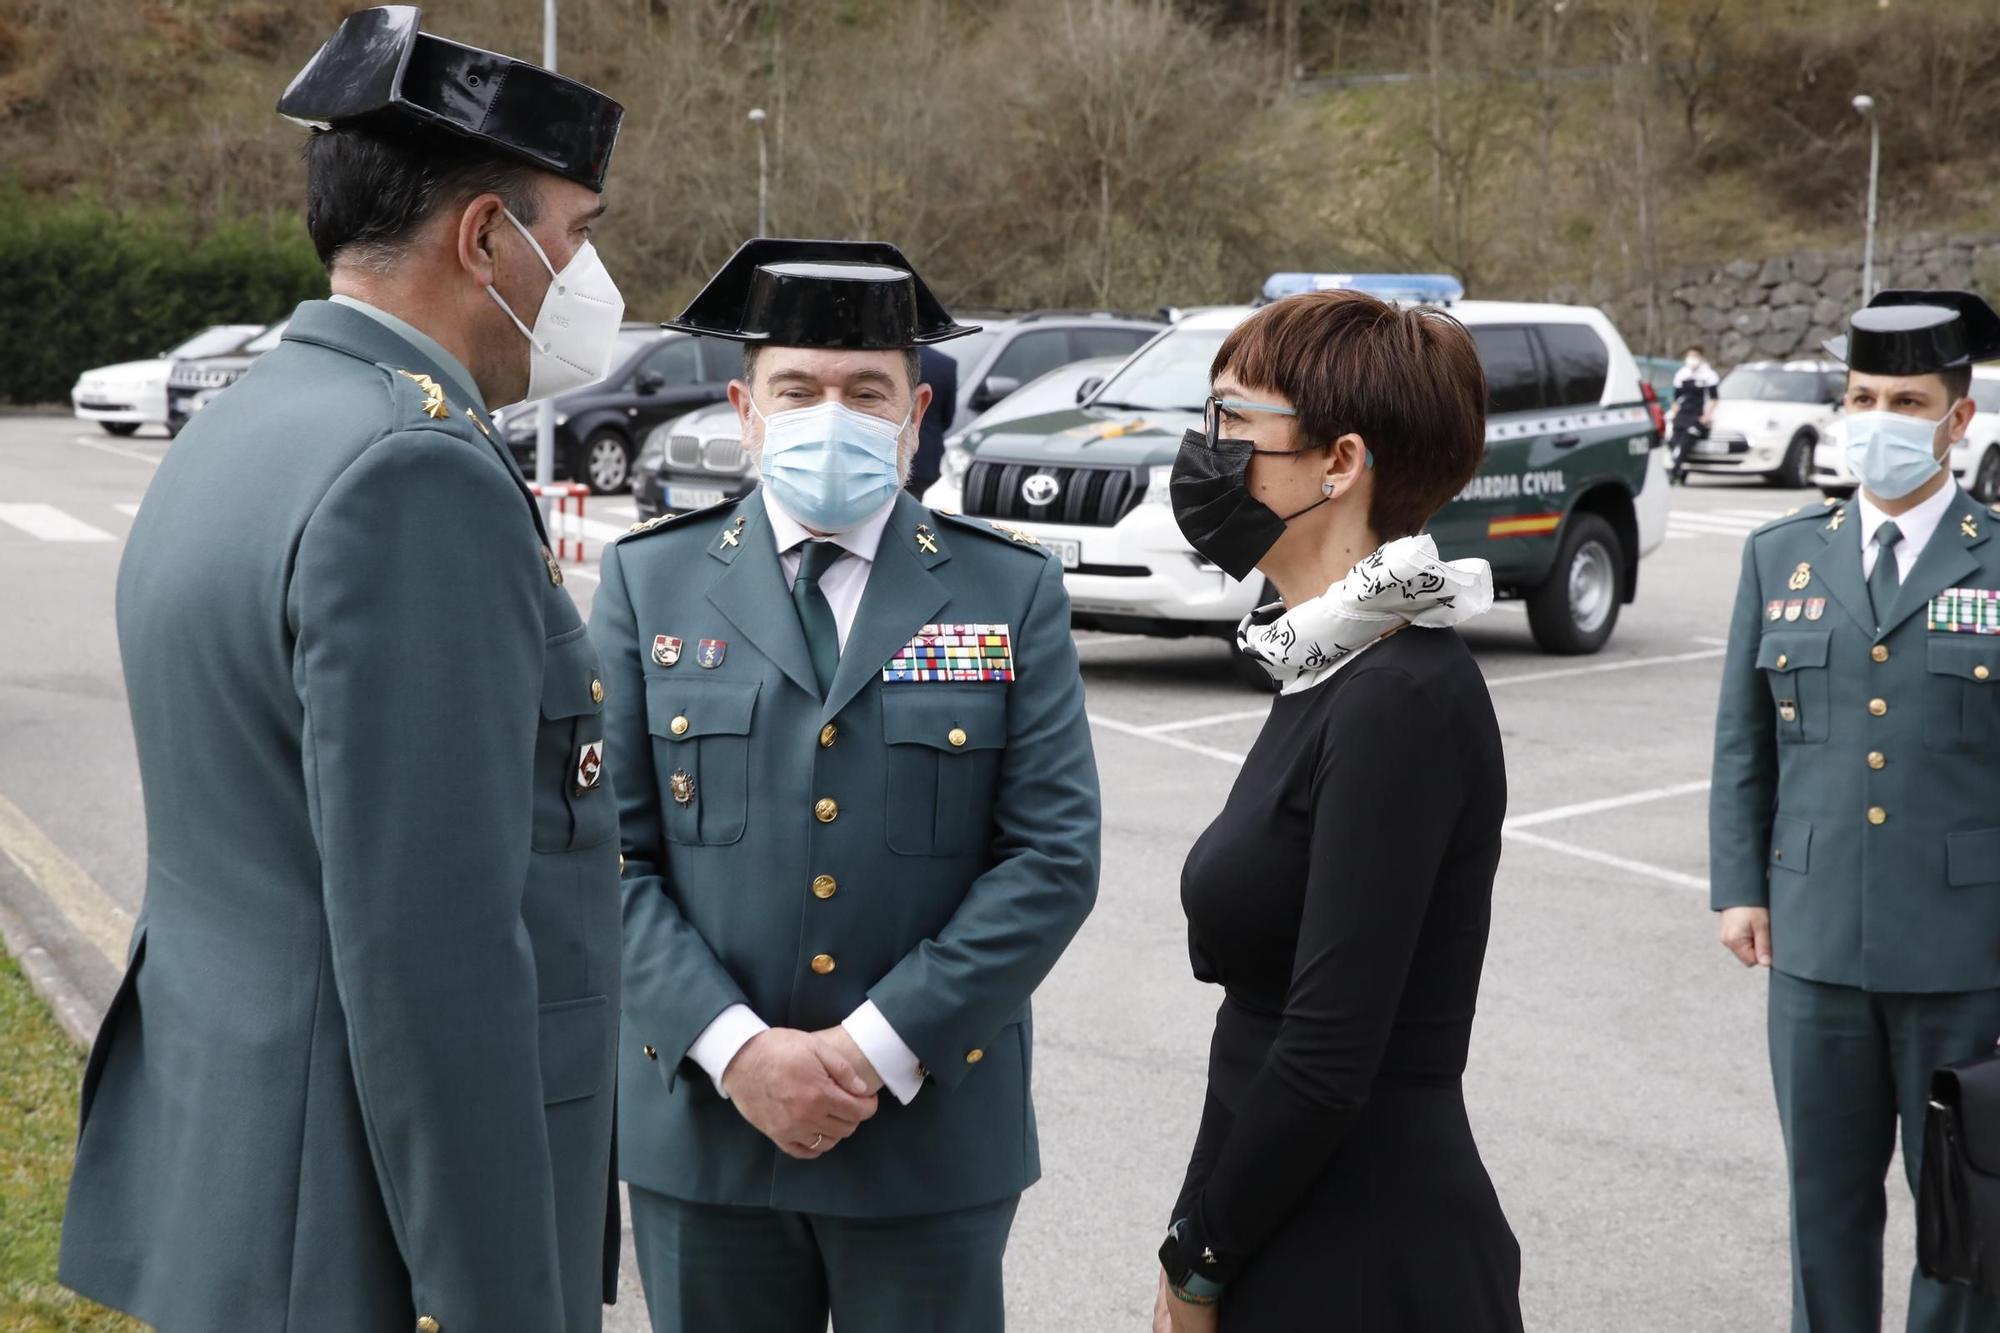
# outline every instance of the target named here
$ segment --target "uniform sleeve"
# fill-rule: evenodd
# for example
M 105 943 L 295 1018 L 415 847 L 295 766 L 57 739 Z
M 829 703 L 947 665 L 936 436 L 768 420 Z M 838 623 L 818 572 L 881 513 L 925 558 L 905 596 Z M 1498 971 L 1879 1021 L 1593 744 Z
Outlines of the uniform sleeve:
M 1261 1248 L 1338 1149 L 1369 1100 L 1430 903 L 1431 892 L 1464 801 L 1457 740 L 1412 677 L 1387 667 L 1358 674 L 1346 682 L 1331 709 L 1311 799 L 1310 862 L 1299 936 L 1282 1022 L 1262 1068 L 1226 1128 L 1207 1111 L 1183 1201 L 1188 1208 L 1181 1246 L 1194 1271 L 1222 1282 Z M 1424 767 L 1422 789 L 1385 800 L 1384 776 L 1405 772 L 1412 754 L 1439 757 Z M 1207 1154 L 1214 1159 L 1197 1191 L 1192 1179 Z
M 520 491 L 491 458 L 444 432 L 422 431 L 378 441 L 338 479 L 303 529 L 289 590 L 295 685 L 303 710 L 303 766 L 322 871 L 334 982 L 345 1016 L 354 1081 L 382 1200 L 410 1279 L 415 1307 L 449 1327 L 561 1327 L 563 1316 L 538 1040 L 537 978 L 522 909 L 527 876 L 544 653 L 541 595 L 546 580 Z
M 993 810 L 995 864 L 974 881 L 944 929 L 902 958 L 868 993 L 883 1017 L 943 1087 L 954 1087 L 967 1076 L 969 1052 L 984 1047 L 1017 1012 L 1053 967 L 1094 906 L 1098 883 L 1101 811 L 1097 776 L 1067 596 L 1057 561 L 1045 560 L 1032 600 L 1014 636 L 1016 675 L 1008 703 L 1008 730 Z
M 712 1022 L 733 1006 L 748 1006 L 748 998 L 682 912 L 671 880 L 645 701 L 646 691 L 636 619 L 624 573 L 622 548 L 616 543 L 604 550 L 601 584 L 592 608 L 590 633 L 607 676 L 606 728 L 607 754 L 618 800 L 624 867 L 622 879 L 624 938 L 624 1022 L 657 1049 L 678 1079 L 681 1063 Z
M 1763 616 L 1754 539 L 1745 542 L 1743 563 L 1724 662 L 1716 722 L 1709 817 L 1711 906 L 1716 911 L 1738 906 L 1768 906 L 1769 894 L 1767 863 L 1777 790 L 1776 734 L 1770 692 L 1756 663 Z

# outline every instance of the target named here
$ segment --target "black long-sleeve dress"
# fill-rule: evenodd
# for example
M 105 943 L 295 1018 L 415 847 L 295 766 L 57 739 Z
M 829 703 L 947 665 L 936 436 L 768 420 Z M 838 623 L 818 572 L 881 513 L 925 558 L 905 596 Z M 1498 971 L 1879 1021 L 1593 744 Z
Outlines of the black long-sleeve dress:
M 1505 757 L 1489 694 L 1472 656 L 1454 630 L 1409 628 L 1374 646 L 1320 685 L 1278 699 L 1220 814 L 1192 848 L 1181 883 L 1196 977 L 1223 985 L 1202 1122 L 1174 1219 L 1184 1219 L 1182 1253 L 1197 1270 L 1227 1279 L 1219 1317 L 1223 1333 L 1519 1333 L 1519 1251 L 1471 1135 L 1461 1087 L 1488 930 L 1506 800 Z

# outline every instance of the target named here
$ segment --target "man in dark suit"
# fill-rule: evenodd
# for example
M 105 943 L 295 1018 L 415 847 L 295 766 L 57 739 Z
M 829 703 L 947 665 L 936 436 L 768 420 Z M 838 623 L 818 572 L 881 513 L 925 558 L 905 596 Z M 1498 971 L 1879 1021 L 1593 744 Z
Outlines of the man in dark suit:
M 148 816 L 149 879 L 127 969 L 88 1064 L 59 1274 L 71 1288 L 171 1333 L 241 1328 L 354 1331 L 595 1333 L 618 1250 L 610 1151 L 620 970 L 617 817 L 603 762 L 604 679 L 530 496 L 487 411 L 604 373 L 623 305 L 588 240 L 622 109 L 599 93 L 536 67 L 419 32 L 417 10 L 399 5 L 352 14 L 285 93 L 278 110 L 316 128 L 307 150 L 307 227 L 329 272 L 333 299 L 301 304 L 282 342 L 181 432 L 146 496 L 118 575 L 117 620 Z
M 945 438 L 954 422 L 958 388 L 957 365 L 955 359 L 935 347 L 919 347 L 921 383 L 930 388 L 932 395 L 929 406 L 919 427 L 919 440 L 906 489 L 919 500 L 941 475 Z

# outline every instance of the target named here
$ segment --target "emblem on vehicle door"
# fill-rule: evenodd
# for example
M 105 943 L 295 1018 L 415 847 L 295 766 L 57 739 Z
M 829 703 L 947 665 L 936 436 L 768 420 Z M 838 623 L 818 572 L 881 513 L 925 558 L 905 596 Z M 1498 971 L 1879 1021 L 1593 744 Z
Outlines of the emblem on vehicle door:
M 1023 483 L 1021 493 L 1024 499 L 1031 506 L 1041 507 L 1053 503 L 1060 493 L 1061 485 L 1057 478 L 1047 473 L 1036 473 L 1027 478 Z

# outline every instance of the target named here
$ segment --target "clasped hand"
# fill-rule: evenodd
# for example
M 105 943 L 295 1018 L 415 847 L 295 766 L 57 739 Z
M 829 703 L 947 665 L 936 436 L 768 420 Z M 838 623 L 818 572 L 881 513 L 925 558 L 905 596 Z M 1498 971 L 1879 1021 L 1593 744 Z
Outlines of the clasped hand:
M 842 1028 L 816 1033 L 774 1028 L 759 1033 L 742 1047 L 724 1071 L 723 1088 L 741 1115 L 785 1153 L 800 1160 L 815 1160 L 853 1134 L 878 1108 L 879 1077 Z

